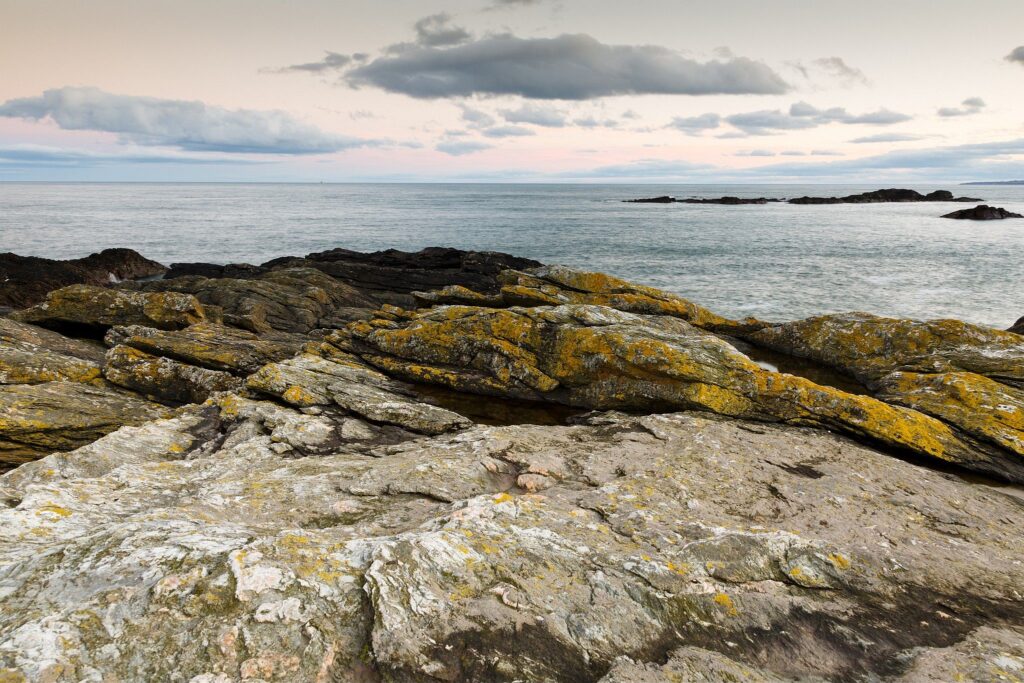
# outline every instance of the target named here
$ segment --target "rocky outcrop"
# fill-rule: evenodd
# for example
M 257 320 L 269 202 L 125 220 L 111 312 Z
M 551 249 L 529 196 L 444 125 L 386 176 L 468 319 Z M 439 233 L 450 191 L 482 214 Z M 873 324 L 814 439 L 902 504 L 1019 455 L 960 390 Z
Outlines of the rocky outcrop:
M 147 259 L 131 249 L 108 249 L 82 258 L 62 261 L 35 257 L 24 257 L 9 253 L 0 254 L 0 306 L 22 308 L 40 303 L 48 292 L 75 284 L 104 285 L 119 281 L 160 276 L 166 269 L 163 265 Z
M 0 317 L 0 384 L 34 384 L 60 380 L 90 382 L 99 378 L 104 357 L 103 348 L 96 344 L 70 339 L 46 329 Z
M 0 479 L 0 607 L 0 669 L 10 680 L 139 680 L 566 681 L 725 680 L 729 674 L 752 680 L 955 680 L 955 672 L 1011 671 L 1020 659 L 1019 530 L 1023 508 L 1008 495 L 886 456 L 821 431 L 716 419 L 690 414 L 631 417 L 611 413 L 568 427 L 488 427 L 385 446 L 358 437 L 370 424 L 344 438 L 324 428 L 324 417 L 237 398 L 187 410 L 175 418 L 122 429 L 84 448 L 23 466 Z M 294 455 L 319 443 L 334 444 L 315 458 Z
M 107 353 L 103 376 L 112 383 L 134 391 L 150 399 L 170 403 L 202 403 L 215 392 L 239 389 L 242 383 L 240 379 L 226 372 L 194 366 L 169 358 L 150 354 L 127 345 L 117 345 Z
M 1016 322 L 1008 331 L 1018 334 L 1024 335 L 1024 317 L 1022 317 L 1016 321 Z
M 881 203 L 917 202 L 976 202 L 984 200 L 967 197 L 955 197 L 951 192 L 943 190 L 934 191 L 925 195 L 911 189 L 884 189 L 875 191 L 841 197 L 812 197 L 806 196 L 788 200 L 792 204 L 858 204 Z
M 206 319 L 206 311 L 195 297 L 175 292 L 137 292 L 83 285 L 75 285 L 48 293 L 44 302 L 33 307 L 13 313 L 10 317 L 15 320 L 81 335 L 101 336 L 105 330 L 117 325 L 140 325 L 163 329 L 179 329 Z
M 1017 214 L 998 207 L 993 207 L 986 205 L 980 205 L 972 209 L 966 209 L 946 214 L 942 216 L 944 218 L 966 220 L 976 220 L 980 221 L 989 220 L 1000 220 L 1014 218 L 1024 218 L 1021 214 Z
M 669 196 L 661 196 L 657 197 L 627 200 L 622 200 L 626 203 L 656 203 L 660 204 L 669 203 L 698 204 L 741 205 L 761 205 L 773 202 L 777 202 L 784 201 L 779 199 L 757 198 L 743 198 L 732 196 L 725 196 L 717 198 L 689 198 L 679 199 Z
M 162 416 L 165 412 L 160 407 L 142 400 L 132 395 L 97 386 L 75 382 L 56 381 L 31 385 L 0 386 L 0 463 L 21 463 L 58 451 L 70 450 L 91 442 L 123 425 L 138 424 Z
M 349 286 L 309 267 L 269 271 L 248 279 L 224 278 L 209 278 L 197 276 L 180 277 L 134 285 L 145 292 L 174 292 L 192 295 L 205 306 L 220 311 L 225 324 L 261 334 L 275 331 L 307 333 L 316 328 L 343 325 L 354 316 L 364 315 L 367 309 L 376 307 L 376 302 Z

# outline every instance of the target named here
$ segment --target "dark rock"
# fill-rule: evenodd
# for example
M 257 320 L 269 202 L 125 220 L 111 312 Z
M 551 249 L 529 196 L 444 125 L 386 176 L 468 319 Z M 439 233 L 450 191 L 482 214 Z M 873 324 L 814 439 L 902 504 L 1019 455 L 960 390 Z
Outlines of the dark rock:
M 658 197 L 644 198 L 628 200 L 623 200 L 624 203 L 650 203 L 663 204 L 674 203 L 678 200 L 670 196 L 660 196 Z
M 107 249 L 80 259 L 62 260 L 20 256 L 12 253 L 0 254 L 0 306 L 22 308 L 42 302 L 48 292 L 75 284 L 105 285 L 120 281 L 160 276 L 166 269 L 163 265 L 148 259 L 130 249 Z
M 944 218 L 966 220 L 1000 220 L 1010 218 L 1024 218 L 1021 214 L 1013 213 L 999 207 L 993 207 L 986 205 L 980 205 L 974 208 L 956 211 L 942 216 Z
M 1024 335 L 1024 317 L 1022 317 L 1016 321 L 1016 322 L 1008 331 Z
M 940 190 L 924 195 L 914 190 L 893 188 L 842 197 L 811 197 L 807 196 L 788 200 L 792 204 L 816 205 L 821 204 L 856 204 L 879 203 L 926 202 L 973 202 L 982 200 L 974 198 L 962 197 L 956 199 L 951 192 Z
M 210 278 L 223 278 L 246 279 L 255 277 L 266 271 L 261 267 L 249 264 L 234 264 L 222 265 L 206 263 L 173 263 L 164 275 L 164 279 L 171 279 L 189 276 L 198 276 Z
M 732 196 L 726 196 L 718 198 L 694 198 L 678 199 L 668 196 L 662 196 L 658 197 L 628 200 L 624 200 L 624 203 L 650 203 L 665 204 L 669 203 L 700 204 L 741 205 L 761 205 L 769 203 L 783 201 L 778 199 L 758 198 L 743 198 Z

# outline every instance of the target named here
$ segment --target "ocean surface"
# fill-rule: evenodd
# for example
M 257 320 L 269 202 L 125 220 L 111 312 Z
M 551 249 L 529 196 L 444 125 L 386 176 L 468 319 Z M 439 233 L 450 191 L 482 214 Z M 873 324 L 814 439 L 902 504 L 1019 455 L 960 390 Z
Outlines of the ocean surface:
M 774 204 L 752 206 L 624 204 L 619 200 L 660 195 L 715 197 L 726 195 L 753 197 L 837 196 L 878 189 L 878 185 L 608 185 L 162 184 L 74 184 L 0 183 L 0 251 L 54 258 L 80 257 L 107 247 L 129 247 L 163 263 L 191 261 L 257 263 L 283 255 L 298 255 L 338 247 L 365 251 L 392 248 L 413 250 L 436 245 L 500 251 L 607 273 L 672 291 L 725 315 L 787 320 L 821 313 L 856 310 L 919 318 L 951 317 L 1006 328 L 1024 313 L 1024 220 L 976 222 L 941 219 L 942 214 L 971 205 L 934 203 L 813 206 Z M 923 192 L 946 189 L 1024 214 L 1024 186 L 908 186 Z

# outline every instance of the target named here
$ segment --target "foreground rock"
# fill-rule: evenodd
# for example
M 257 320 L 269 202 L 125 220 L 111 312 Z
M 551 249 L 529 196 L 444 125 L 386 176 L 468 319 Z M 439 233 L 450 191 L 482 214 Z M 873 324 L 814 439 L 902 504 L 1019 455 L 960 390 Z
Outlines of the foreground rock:
M 1024 335 L 1024 317 L 1022 317 L 1016 321 L 1016 322 L 1008 331 L 1018 334 Z
M 578 426 L 484 428 L 383 446 L 363 437 L 375 427 L 348 417 L 348 438 L 325 428 L 325 418 L 270 404 L 227 397 L 167 420 L 122 429 L 82 449 L 23 466 L 0 481 L 0 598 L 0 670 L 8 680 L 327 681 L 533 681 L 760 680 L 956 680 L 956 675 L 1016 670 L 1022 663 L 1019 535 L 1024 507 L 999 492 L 892 458 L 825 432 L 684 414 L 634 417 L 606 413 Z M 294 457 L 319 443 L 332 444 L 318 457 Z
M 49 291 L 75 284 L 104 285 L 119 281 L 160 276 L 166 269 L 163 265 L 147 259 L 131 249 L 108 249 L 82 258 L 63 261 L 34 257 L 24 257 L 10 253 L 0 254 L 0 306 L 23 308 L 41 302 Z
M 859 204 L 882 203 L 919 202 L 976 202 L 984 200 L 967 197 L 955 197 L 950 191 L 938 190 L 924 195 L 914 190 L 906 189 L 883 189 L 875 191 L 841 197 L 801 197 L 788 200 L 792 204 Z
M 90 382 L 99 379 L 105 352 L 100 345 L 71 339 L 45 329 L 0 317 L 0 384 L 34 384 L 60 380 Z
M 135 292 L 84 285 L 75 285 L 48 293 L 45 301 L 33 307 L 13 313 L 10 317 L 17 321 L 30 323 L 82 336 L 100 336 L 109 328 L 118 325 L 140 325 L 163 329 L 180 329 L 206 319 L 206 311 L 195 297 L 174 292 Z
M 972 209 L 967 209 L 953 212 L 942 216 L 943 218 L 967 220 L 1000 220 L 1012 218 L 1024 218 L 1021 214 L 1012 213 L 1002 208 L 985 205 L 980 205 Z
M 0 386 L 0 463 L 15 464 L 32 460 L 56 451 L 70 450 L 91 442 L 125 425 L 138 424 L 163 416 L 167 412 L 160 407 L 129 394 L 102 387 L 74 382 L 57 381 L 32 385 Z

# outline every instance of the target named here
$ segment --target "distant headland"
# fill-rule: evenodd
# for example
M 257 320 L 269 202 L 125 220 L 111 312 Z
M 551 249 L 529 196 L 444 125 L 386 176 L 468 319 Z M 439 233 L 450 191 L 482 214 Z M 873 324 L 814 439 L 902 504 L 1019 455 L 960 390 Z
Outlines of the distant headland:
M 1010 180 L 1006 181 L 977 181 L 961 183 L 961 185 L 1024 185 L 1024 180 Z

